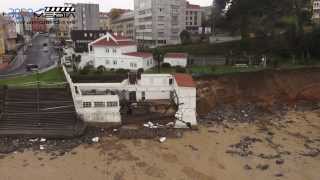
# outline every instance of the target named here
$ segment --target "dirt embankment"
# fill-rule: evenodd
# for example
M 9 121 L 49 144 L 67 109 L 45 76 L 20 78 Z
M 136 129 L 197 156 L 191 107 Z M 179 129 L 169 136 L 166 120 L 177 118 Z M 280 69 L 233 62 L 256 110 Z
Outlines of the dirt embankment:
M 304 68 L 306 69 L 284 70 L 268 70 L 260 72 L 256 72 L 210 77 L 204 77 L 196 79 L 197 81 L 197 94 L 198 98 L 197 103 L 197 111 L 200 115 L 204 115 L 212 111 L 217 104 L 233 104 L 254 103 L 260 106 L 268 108 L 269 107 L 276 103 L 283 103 L 292 104 L 298 101 L 303 100 L 318 102 L 320 101 L 320 68 Z

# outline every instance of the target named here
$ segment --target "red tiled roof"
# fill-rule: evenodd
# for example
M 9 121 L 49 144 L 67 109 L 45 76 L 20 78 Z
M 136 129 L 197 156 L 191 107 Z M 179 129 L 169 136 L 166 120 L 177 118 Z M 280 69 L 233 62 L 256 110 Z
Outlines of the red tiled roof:
M 98 41 L 91 45 L 98 46 L 123 46 L 136 45 L 136 43 L 132 41 L 128 40 L 129 41 L 118 41 L 116 42 L 110 38 L 108 42 L 107 38 L 103 39 L 102 39 Z
M 167 53 L 165 56 L 165 58 L 187 58 L 188 56 L 188 54 L 186 53 Z
M 152 57 L 152 53 L 144 52 L 132 52 L 128 53 L 123 53 L 123 55 L 132 56 L 136 57 L 140 57 L 145 58 Z
M 187 9 L 201 9 L 200 5 L 190 4 L 188 1 L 187 3 Z
M 196 87 L 196 85 L 192 78 L 192 76 L 188 74 L 187 74 L 178 73 L 174 75 L 176 82 L 179 85 L 177 86 L 188 87 Z

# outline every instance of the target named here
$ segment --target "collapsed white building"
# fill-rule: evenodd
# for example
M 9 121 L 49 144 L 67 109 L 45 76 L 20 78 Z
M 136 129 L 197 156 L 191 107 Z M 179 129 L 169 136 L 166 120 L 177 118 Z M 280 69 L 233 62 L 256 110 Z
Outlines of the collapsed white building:
M 129 74 L 128 78 L 118 82 L 106 83 L 74 83 L 64 67 L 64 71 L 67 80 L 70 86 L 75 104 L 76 111 L 85 122 L 96 124 L 104 123 L 117 124 L 122 124 L 124 118 L 121 114 L 121 104 L 124 101 L 134 105 L 143 102 L 159 102 L 162 100 L 169 100 L 173 102 L 177 108 L 174 114 L 174 121 L 173 123 L 175 128 L 184 128 L 197 125 L 196 116 L 196 88 L 195 83 L 190 75 L 186 74 L 140 74 Z

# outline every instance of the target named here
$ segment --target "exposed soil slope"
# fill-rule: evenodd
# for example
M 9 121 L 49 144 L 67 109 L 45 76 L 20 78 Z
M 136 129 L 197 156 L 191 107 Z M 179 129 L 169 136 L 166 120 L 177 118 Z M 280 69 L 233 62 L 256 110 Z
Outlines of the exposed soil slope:
M 221 76 L 207 77 L 197 78 L 197 95 L 198 93 L 197 111 L 200 115 L 204 115 L 213 110 L 216 105 L 222 103 L 232 104 L 251 103 L 255 103 L 264 107 L 268 107 L 276 103 L 286 103 L 290 104 L 300 100 L 304 100 L 318 102 L 320 101 L 320 68 L 304 68 L 306 69 L 284 70 L 269 70 L 258 72 L 245 73 Z

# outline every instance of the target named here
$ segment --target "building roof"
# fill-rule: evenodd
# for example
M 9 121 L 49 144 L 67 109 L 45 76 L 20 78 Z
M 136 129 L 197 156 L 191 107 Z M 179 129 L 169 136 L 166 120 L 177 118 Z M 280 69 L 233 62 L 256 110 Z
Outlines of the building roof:
M 132 40 L 126 37 L 122 36 L 118 34 L 114 34 L 108 33 L 106 35 L 96 40 L 89 45 L 96 46 L 125 46 L 136 45 L 136 43 Z
M 186 53 L 167 53 L 166 55 L 165 53 L 165 58 L 187 58 L 188 56 L 188 54 Z
M 91 40 L 91 41 L 99 38 L 102 34 L 104 35 L 108 32 L 105 30 L 72 30 L 70 34 L 71 34 L 71 38 L 73 41 L 80 40 Z
M 200 5 L 190 4 L 187 0 L 187 9 L 201 9 Z
M 177 85 L 183 87 L 196 87 L 196 83 L 193 80 L 192 76 L 188 74 L 187 74 L 178 73 L 174 75 Z
M 136 57 L 140 57 L 145 58 L 152 57 L 152 53 L 144 52 L 132 52 L 128 53 L 123 53 L 123 55 L 132 56 Z
M 114 41 L 113 39 L 109 39 L 109 40 L 106 38 L 99 40 L 92 44 L 94 46 L 124 46 L 135 45 L 137 44 L 133 41 Z

